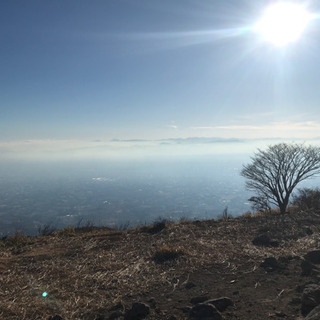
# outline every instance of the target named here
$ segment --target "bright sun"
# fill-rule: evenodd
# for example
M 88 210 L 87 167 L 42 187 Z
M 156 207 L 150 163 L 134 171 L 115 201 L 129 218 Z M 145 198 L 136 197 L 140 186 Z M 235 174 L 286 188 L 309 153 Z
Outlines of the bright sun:
M 306 27 L 308 23 L 312 18 L 312 16 L 303 6 L 287 2 L 280 2 L 267 7 L 261 19 L 256 26 L 256 30 L 262 35 L 265 40 L 270 42 L 276 46 L 284 46 L 290 43 L 297 41 L 303 32 Z

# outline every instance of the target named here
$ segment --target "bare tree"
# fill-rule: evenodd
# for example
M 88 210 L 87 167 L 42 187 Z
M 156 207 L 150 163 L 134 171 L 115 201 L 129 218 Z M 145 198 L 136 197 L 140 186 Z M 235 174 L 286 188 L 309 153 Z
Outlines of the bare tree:
M 285 213 L 289 202 L 290 196 L 298 183 L 320 173 L 320 147 L 306 146 L 303 144 L 291 144 L 282 143 L 270 146 L 265 151 L 258 149 L 258 152 L 251 158 L 252 162 L 244 166 L 240 174 L 247 179 L 246 186 L 249 190 L 255 191 L 257 196 L 248 199 L 253 202 L 256 207 L 260 204 L 267 206 L 274 205 L 278 206 L 281 213 Z

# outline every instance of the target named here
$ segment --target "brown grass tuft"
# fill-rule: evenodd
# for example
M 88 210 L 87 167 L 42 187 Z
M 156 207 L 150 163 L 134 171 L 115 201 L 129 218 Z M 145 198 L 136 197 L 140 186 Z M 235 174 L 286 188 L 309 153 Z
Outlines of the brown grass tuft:
M 74 237 L 76 235 L 76 231 L 74 227 L 70 226 L 65 227 L 67 228 L 62 229 L 56 233 L 56 235 L 64 237 Z
M 156 250 L 153 256 L 153 260 L 157 263 L 163 263 L 167 261 L 174 260 L 181 256 L 185 254 L 185 250 L 180 247 L 175 247 L 164 244 Z

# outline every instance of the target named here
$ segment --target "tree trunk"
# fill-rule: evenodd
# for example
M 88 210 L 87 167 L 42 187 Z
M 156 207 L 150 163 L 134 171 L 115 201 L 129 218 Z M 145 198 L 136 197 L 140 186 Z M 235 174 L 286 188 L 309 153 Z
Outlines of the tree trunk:
M 286 196 L 286 197 L 281 204 L 280 202 L 279 205 L 280 213 L 285 213 L 289 202 L 289 196 Z

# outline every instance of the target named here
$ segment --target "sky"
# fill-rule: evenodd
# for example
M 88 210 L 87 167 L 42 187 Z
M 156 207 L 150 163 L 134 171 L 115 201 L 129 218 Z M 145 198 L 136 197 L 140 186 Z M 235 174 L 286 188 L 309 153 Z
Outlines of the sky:
M 318 66 L 320 62 L 320 19 L 311 19 L 298 42 L 280 48 L 268 42 L 253 29 L 264 10 L 272 1 L 224 0 L 85 0 L 11 0 L 0 2 L 0 159 L 67 158 L 103 158 L 142 157 L 153 154 L 174 155 L 248 151 L 261 144 L 285 140 L 318 143 L 320 135 L 320 75 Z M 316 15 L 320 12 L 319 3 L 310 0 L 298 2 Z

